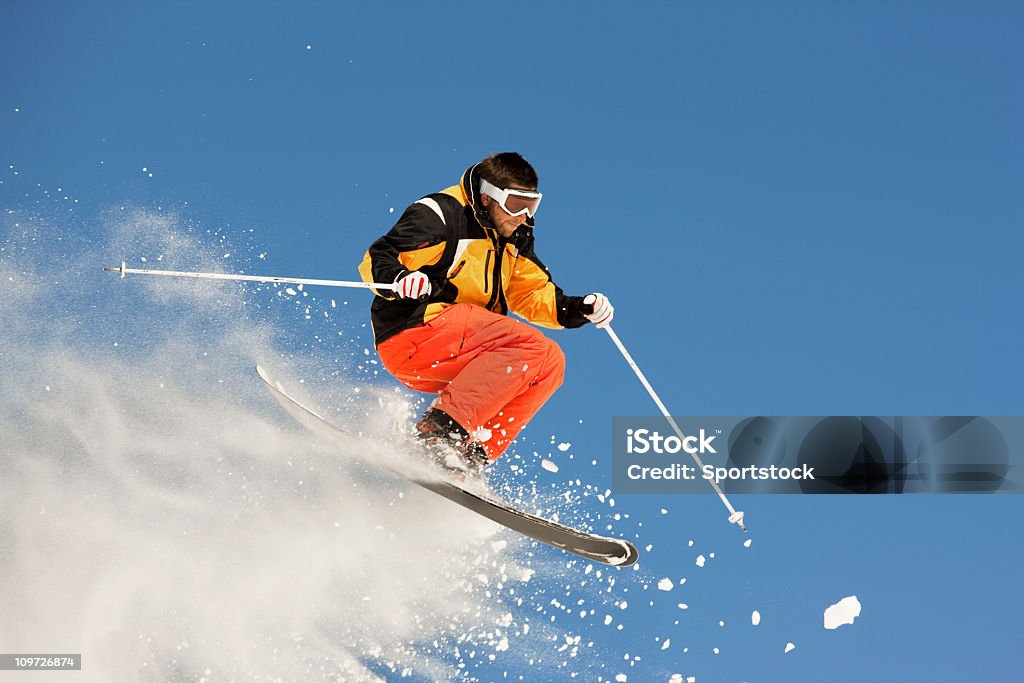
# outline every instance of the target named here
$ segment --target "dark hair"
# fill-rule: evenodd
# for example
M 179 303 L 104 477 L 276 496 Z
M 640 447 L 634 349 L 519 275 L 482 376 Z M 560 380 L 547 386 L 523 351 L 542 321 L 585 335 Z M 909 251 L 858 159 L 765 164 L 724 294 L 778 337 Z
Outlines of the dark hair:
M 517 152 L 506 152 L 489 156 L 478 164 L 478 171 L 481 177 L 497 187 L 505 189 L 513 185 L 519 185 L 526 189 L 536 189 L 538 185 L 538 176 L 534 168 Z

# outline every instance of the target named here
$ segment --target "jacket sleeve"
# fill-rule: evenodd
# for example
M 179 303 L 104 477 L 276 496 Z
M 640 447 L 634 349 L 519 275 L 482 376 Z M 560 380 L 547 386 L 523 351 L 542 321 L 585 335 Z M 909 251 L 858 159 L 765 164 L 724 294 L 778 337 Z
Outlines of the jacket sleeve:
M 552 281 L 548 270 L 535 254 L 533 246 L 534 242 L 532 234 L 520 247 L 519 254 L 512 269 L 511 277 L 504 294 L 511 312 L 539 326 L 551 328 L 576 328 L 585 324 L 589 321 L 583 316 L 583 297 L 565 295 L 561 289 Z
M 446 229 L 438 213 L 421 200 L 409 206 L 389 232 L 375 241 L 369 248 L 359 266 L 359 271 L 363 282 L 393 283 L 402 275 L 437 263 L 443 255 L 446 241 Z M 396 299 L 394 292 L 374 290 L 376 294 L 386 299 Z

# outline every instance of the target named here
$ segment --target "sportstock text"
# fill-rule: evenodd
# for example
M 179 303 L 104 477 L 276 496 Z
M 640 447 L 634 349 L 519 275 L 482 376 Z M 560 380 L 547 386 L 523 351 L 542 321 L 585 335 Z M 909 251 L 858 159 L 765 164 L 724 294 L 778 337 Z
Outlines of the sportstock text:
M 708 435 L 705 429 L 701 428 L 697 435 L 664 436 L 654 429 L 626 429 L 626 454 L 631 455 L 673 455 L 683 452 L 693 455 L 718 454 L 712 443 L 718 434 Z M 701 468 L 701 478 L 719 483 L 724 481 L 814 479 L 813 468 L 805 464 L 790 468 L 773 465 L 762 467 L 752 465 L 727 468 L 704 464 Z M 631 480 L 695 480 L 697 467 L 676 462 L 665 466 L 650 467 L 637 464 L 629 464 L 625 474 Z

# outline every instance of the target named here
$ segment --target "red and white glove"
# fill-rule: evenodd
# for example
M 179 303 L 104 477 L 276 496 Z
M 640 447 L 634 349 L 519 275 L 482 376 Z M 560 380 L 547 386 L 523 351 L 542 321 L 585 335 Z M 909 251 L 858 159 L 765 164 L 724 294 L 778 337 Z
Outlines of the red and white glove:
M 584 313 L 584 317 L 592 323 L 598 328 L 603 328 L 607 327 L 611 324 L 614 313 L 614 308 L 610 303 L 607 297 L 600 293 L 591 293 L 583 299 L 584 305 L 590 307 L 591 313 Z
M 430 295 L 432 287 L 429 278 L 424 273 L 417 271 L 412 271 L 400 276 L 395 282 L 396 287 L 395 292 L 398 297 L 402 298 L 423 300 Z

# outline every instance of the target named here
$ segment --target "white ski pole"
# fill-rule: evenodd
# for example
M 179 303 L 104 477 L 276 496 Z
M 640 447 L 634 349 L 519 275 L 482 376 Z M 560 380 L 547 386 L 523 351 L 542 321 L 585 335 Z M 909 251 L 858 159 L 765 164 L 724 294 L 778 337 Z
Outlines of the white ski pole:
M 651 397 L 657 405 L 676 433 L 680 440 L 686 439 L 683 432 L 660 399 L 646 378 L 620 340 L 610 325 L 604 328 Z M 730 513 L 729 522 L 737 524 L 745 533 L 747 530 L 744 523 L 744 512 L 736 511 L 724 493 L 715 481 L 708 480 L 714 490 Z M 691 453 L 693 458 L 697 465 L 699 470 L 703 470 L 704 465 L 697 453 Z
M 360 281 L 347 281 L 295 278 L 237 275 L 216 273 L 188 272 L 126 268 L 126 264 L 122 261 L 120 267 L 104 267 L 104 271 L 119 273 L 122 279 L 127 274 L 153 275 L 192 278 L 277 283 L 373 289 L 391 291 L 396 291 L 396 284 L 369 283 Z

